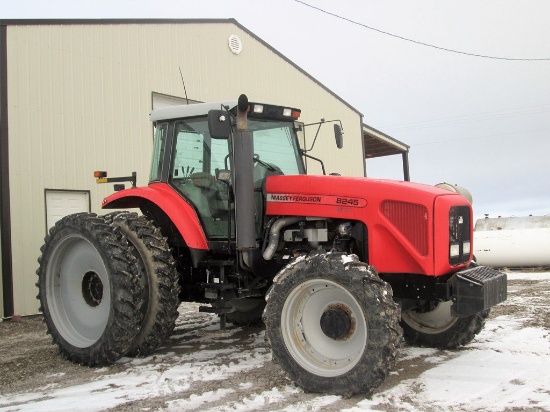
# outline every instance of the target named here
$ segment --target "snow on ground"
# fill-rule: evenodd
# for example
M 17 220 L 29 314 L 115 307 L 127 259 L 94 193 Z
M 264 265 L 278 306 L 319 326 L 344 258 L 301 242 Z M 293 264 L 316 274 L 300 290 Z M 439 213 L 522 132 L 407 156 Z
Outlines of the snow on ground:
M 445 410 L 488 410 L 500 411 L 509 408 L 522 408 L 537 407 L 550 410 L 550 351 L 548 347 L 549 331 L 533 328 L 522 329 L 519 322 L 510 321 L 508 317 L 500 317 L 493 321 L 490 329 L 480 334 L 476 342 L 467 349 L 456 353 L 449 352 L 426 361 L 433 362 L 435 366 L 414 379 L 405 380 L 389 390 L 376 394 L 372 399 L 359 402 L 356 407 L 347 410 L 375 409 L 378 405 L 390 403 L 397 405 L 403 410 L 418 410 L 418 405 L 427 405 Z M 418 350 L 410 348 L 406 351 L 413 357 Z
M 543 288 L 539 294 L 522 293 L 525 281 L 534 281 L 550 285 L 550 272 L 536 273 L 509 273 L 509 298 L 506 305 L 514 305 L 517 311 L 504 312 L 489 319 L 485 328 L 469 346 L 456 350 L 444 350 L 404 347 L 397 363 L 389 378 L 372 397 L 357 396 L 347 399 L 338 396 L 307 394 L 285 379 L 271 379 L 274 370 L 269 349 L 265 343 L 263 330 L 255 329 L 251 332 L 238 328 L 224 335 L 216 334 L 217 320 L 210 316 L 196 317 L 196 305 L 182 306 L 176 331 L 167 348 L 161 348 L 154 356 L 143 359 L 122 358 L 115 373 L 109 373 L 109 368 L 91 369 L 91 378 L 88 382 L 56 384 L 31 390 L 0 395 L 0 411 L 100 411 L 112 408 L 116 410 L 205 411 L 249 411 L 260 410 L 303 411 L 339 410 L 346 411 L 379 410 L 417 411 L 422 410 L 461 411 L 550 410 L 550 330 L 532 323 L 538 307 L 547 318 L 550 313 L 548 287 Z

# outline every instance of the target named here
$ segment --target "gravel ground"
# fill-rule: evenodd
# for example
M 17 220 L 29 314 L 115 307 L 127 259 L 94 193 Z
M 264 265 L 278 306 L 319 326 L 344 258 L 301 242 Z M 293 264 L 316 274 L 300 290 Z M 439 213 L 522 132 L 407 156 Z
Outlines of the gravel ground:
M 70 410 L 76 407 L 70 400 L 87 399 L 94 390 L 104 393 L 101 401 L 94 405 L 80 405 L 79 410 L 110 410 L 114 411 L 207 409 L 218 410 L 337 410 L 357 408 L 366 398 L 359 396 L 348 398 L 305 393 L 290 382 L 280 367 L 272 362 L 262 327 L 234 328 L 223 335 L 217 332 L 217 319 L 210 314 L 198 313 L 196 304 L 182 304 L 176 329 L 168 342 L 151 356 L 137 359 L 123 358 L 113 366 L 102 368 L 91 368 L 74 364 L 63 359 L 52 344 L 41 316 L 27 317 L 18 322 L 10 321 L 0 322 L 0 411 L 33 410 Z M 497 318 L 515 321 L 527 328 L 535 328 L 550 331 L 550 280 L 539 281 L 532 278 L 509 280 L 509 300 L 492 310 L 487 326 Z M 425 349 L 426 354 L 404 347 L 393 372 L 373 396 L 390 391 L 404 381 L 411 382 L 425 372 L 457 356 L 463 349 L 452 351 Z M 411 384 L 399 400 L 418 410 L 444 410 L 436 406 L 419 402 L 417 396 L 423 387 Z M 391 396 L 378 403 L 376 409 L 389 411 L 401 408 Z M 511 407 L 504 410 L 547 410 L 534 404 L 528 408 Z M 87 395 L 78 395 L 78 390 L 83 390 Z M 434 357 L 442 360 L 434 364 Z M 102 384 L 94 389 L 94 383 Z M 546 389 L 550 398 L 550 388 Z

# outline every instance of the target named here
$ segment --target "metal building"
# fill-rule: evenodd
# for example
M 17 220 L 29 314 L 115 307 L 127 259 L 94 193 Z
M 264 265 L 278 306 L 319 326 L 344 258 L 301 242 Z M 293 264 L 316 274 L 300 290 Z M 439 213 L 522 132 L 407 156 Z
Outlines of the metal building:
M 233 19 L 215 20 L 0 20 L 0 260 L 0 317 L 38 313 L 36 282 L 37 258 L 47 230 L 63 215 L 80 211 L 100 212 L 101 199 L 113 191 L 111 185 L 95 185 L 93 170 L 108 170 L 110 176 L 125 176 L 136 170 L 139 185 L 147 185 L 153 133 L 148 115 L 153 107 L 182 102 L 185 92 L 192 101 L 217 101 L 237 98 L 242 93 L 246 93 L 250 99 L 301 108 L 303 123 L 317 122 L 321 119 L 341 119 L 345 132 L 345 148 L 336 152 L 330 127 L 322 127 L 312 155 L 324 159 L 326 171 L 358 176 L 365 175 L 366 146 L 364 138 L 368 135 L 360 112 Z M 310 161 L 310 173 L 321 173 L 320 166 Z M 314 128 L 306 133 L 307 144 L 311 145 L 315 132 Z

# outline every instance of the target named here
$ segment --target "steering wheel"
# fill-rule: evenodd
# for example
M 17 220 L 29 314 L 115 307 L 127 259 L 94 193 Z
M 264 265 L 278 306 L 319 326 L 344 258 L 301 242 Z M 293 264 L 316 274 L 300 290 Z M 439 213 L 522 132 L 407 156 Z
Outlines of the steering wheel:
M 254 162 L 261 164 L 263 166 L 270 171 L 273 172 L 277 171 L 277 169 L 273 166 L 261 160 L 260 161 L 260 157 L 258 154 L 254 154 L 253 157 Z

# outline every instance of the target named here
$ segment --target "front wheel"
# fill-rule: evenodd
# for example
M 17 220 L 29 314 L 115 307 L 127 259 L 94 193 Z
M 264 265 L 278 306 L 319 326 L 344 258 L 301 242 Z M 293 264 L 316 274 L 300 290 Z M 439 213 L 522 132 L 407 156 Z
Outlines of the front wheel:
M 357 256 L 337 253 L 311 255 L 305 258 L 300 258 L 283 269 L 277 276 L 266 298 L 267 304 L 264 313 L 264 322 L 266 326 L 266 335 L 272 347 L 273 357 L 296 383 L 307 391 L 347 395 L 370 392 L 382 383 L 394 363 L 401 340 L 401 329 L 398 322 L 398 309 L 393 301 L 391 287 L 379 278 L 373 268 L 358 261 Z
M 403 328 L 405 340 L 409 345 L 422 346 L 438 348 L 453 348 L 468 344 L 482 329 L 489 312 L 489 310 L 476 313 L 476 314 L 460 318 L 452 315 L 451 311 L 452 301 L 435 303 L 429 310 L 415 308 L 403 311 L 401 325 Z

